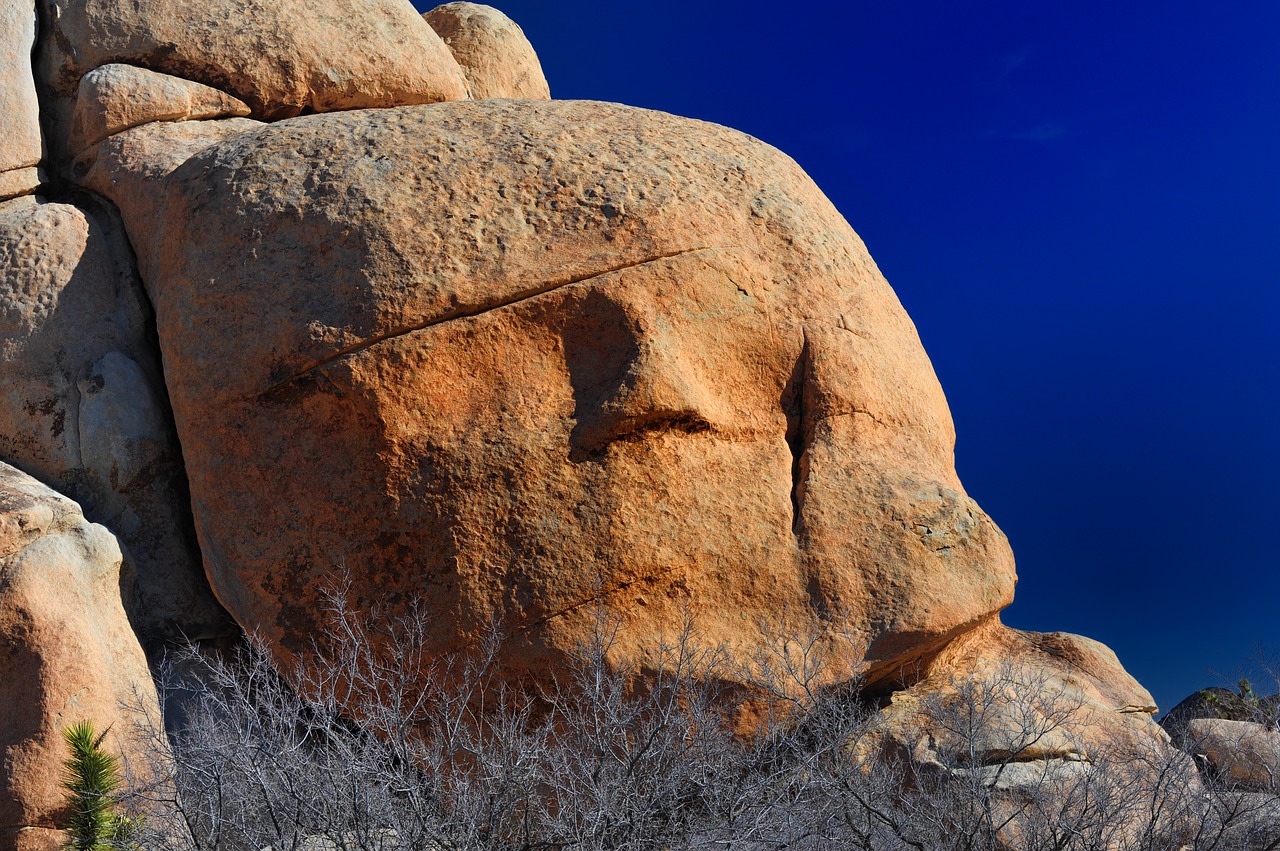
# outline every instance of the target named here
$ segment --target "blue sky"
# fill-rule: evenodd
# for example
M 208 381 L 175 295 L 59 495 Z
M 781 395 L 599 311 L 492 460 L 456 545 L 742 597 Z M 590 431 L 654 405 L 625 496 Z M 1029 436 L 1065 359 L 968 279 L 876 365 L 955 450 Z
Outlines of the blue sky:
M 502 0 L 498 5 L 521 24 L 539 52 L 554 96 L 618 101 L 723 123 L 759 137 L 797 158 L 858 230 L 915 321 L 950 401 L 958 432 L 957 465 L 967 488 L 1009 535 L 1018 558 L 1020 585 L 1005 622 L 1021 628 L 1080 632 L 1108 643 L 1165 709 L 1194 689 L 1233 675 L 1259 647 L 1280 648 L 1280 280 L 1280 3 L 951 2 L 775 3 Z

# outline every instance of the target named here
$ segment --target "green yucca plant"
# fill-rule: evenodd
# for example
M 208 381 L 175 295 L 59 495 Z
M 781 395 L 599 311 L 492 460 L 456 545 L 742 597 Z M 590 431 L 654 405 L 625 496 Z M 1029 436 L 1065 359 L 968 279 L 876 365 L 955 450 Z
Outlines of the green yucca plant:
M 62 730 L 72 755 L 64 763 L 63 787 L 67 792 L 71 815 L 67 828 L 69 837 L 65 847 L 77 851 L 104 851 L 130 846 L 129 839 L 134 827 L 132 820 L 116 813 L 116 795 L 121 785 L 118 759 L 103 749 L 102 743 L 108 731 L 97 733 L 91 722 L 83 721 Z

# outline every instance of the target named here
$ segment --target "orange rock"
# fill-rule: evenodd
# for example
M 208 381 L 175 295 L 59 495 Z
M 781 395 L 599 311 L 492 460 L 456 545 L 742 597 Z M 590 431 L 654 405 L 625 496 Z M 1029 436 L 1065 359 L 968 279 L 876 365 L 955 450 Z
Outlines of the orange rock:
M 105 743 L 117 753 L 133 754 L 140 745 L 132 736 L 135 719 L 121 704 L 137 705 L 158 713 L 158 704 L 144 655 L 128 624 L 120 599 L 120 549 L 106 528 L 86 522 L 76 504 L 9 466 L 0 464 L 0 819 L 0 850 L 59 848 L 57 827 L 65 815 L 65 793 L 61 787 L 62 763 L 67 756 L 62 734 L 64 727 L 87 719 L 99 730 L 111 729 Z
M 587 637 L 598 600 L 629 621 L 619 651 L 642 656 L 654 637 L 691 617 L 704 636 L 746 661 L 786 612 L 801 628 L 828 627 L 830 643 L 868 644 L 874 674 L 930 651 L 1009 604 L 1015 569 L 1005 537 L 962 489 L 953 468 L 953 429 L 946 402 L 911 322 L 854 232 L 793 161 L 753 138 L 713 125 L 615 105 L 579 102 L 487 101 L 311 116 L 251 130 L 207 147 L 176 169 L 155 125 L 113 136 L 100 146 L 94 185 L 120 202 L 152 298 L 206 566 L 216 591 L 237 619 L 286 650 L 303 649 L 315 622 L 319 583 L 341 566 L 354 574 L 356 602 L 423 597 L 434 607 L 437 649 L 459 648 L 497 618 L 515 632 L 508 654 L 518 665 L 542 665 Z
M 534 49 L 519 26 L 502 12 L 490 6 L 467 2 L 450 2 L 437 7 L 423 16 L 445 42 L 461 67 L 472 98 L 513 98 L 550 99 L 549 87 Z
M 955 640 L 935 657 L 898 673 L 901 690 L 893 693 L 882 717 L 886 730 L 902 749 L 913 752 L 920 763 L 952 764 L 954 755 L 976 756 L 981 764 L 1041 761 L 1090 762 L 1095 756 L 1125 752 L 1166 753 L 1168 738 L 1152 718 L 1157 708 L 1150 694 L 1127 673 L 1111 650 L 1093 639 L 1064 633 L 1033 633 L 1010 629 L 995 619 Z

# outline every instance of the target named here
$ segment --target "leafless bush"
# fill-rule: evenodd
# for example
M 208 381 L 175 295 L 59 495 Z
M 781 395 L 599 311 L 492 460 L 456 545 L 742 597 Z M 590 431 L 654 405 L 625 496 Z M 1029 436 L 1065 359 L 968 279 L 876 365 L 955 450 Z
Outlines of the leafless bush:
M 341 590 L 331 596 L 328 628 L 285 680 L 261 645 L 251 640 L 229 656 L 187 648 L 171 658 L 160 679 L 176 710 L 163 725 L 141 716 L 152 742 L 146 765 L 133 765 L 136 781 L 126 804 L 144 819 L 142 847 L 192 851 L 405 851 L 409 849 L 643 851 L 698 849 L 842 849 L 1143 851 L 1280 848 L 1280 798 L 1241 790 L 1223 777 L 1202 778 L 1191 758 L 1152 739 L 1076 742 L 1085 708 L 1077 695 L 1038 671 L 1014 668 L 918 694 L 912 724 L 887 725 L 885 713 L 852 682 L 829 687 L 831 665 L 847 672 L 850 660 L 829 658 L 835 643 L 799 632 L 764 642 L 746 690 L 721 651 L 701 644 L 690 630 L 658 641 L 646 664 L 617 659 L 619 625 L 601 613 L 594 637 L 553 684 L 530 690 L 508 686 L 498 667 L 499 630 L 471 651 L 442 660 L 427 653 L 428 618 L 419 611 L 396 619 L 351 611 Z M 733 736 L 724 708 L 745 698 L 755 702 L 759 735 Z

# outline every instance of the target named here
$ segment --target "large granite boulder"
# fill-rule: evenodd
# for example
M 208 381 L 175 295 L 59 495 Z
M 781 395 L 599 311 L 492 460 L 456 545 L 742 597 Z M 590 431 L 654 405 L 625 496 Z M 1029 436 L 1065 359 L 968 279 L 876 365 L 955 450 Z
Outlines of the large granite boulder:
M 151 312 L 132 267 L 131 252 L 112 209 L 85 196 L 77 204 L 48 202 L 28 197 L 0 203 L 0 458 L 78 500 L 92 520 L 106 525 L 119 536 L 127 551 L 131 589 L 135 575 L 138 591 L 129 595 L 129 611 L 146 638 L 203 637 L 224 632 L 228 625 L 203 576 L 190 521 L 182 462 L 150 333 Z
M 146 746 L 133 732 L 138 718 L 126 706 L 156 714 L 157 700 L 145 657 L 121 606 L 121 553 L 112 535 L 101 526 L 86 521 L 76 504 L 9 466 L 0 463 L 0 851 L 53 851 L 59 847 L 66 815 L 61 766 L 67 755 L 62 730 L 72 724 L 88 720 L 99 730 L 112 729 L 106 741 L 107 749 L 128 757 Z
M 339 568 L 353 574 L 355 603 L 423 598 L 433 607 L 436 650 L 461 648 L 496 619 L 515 633 L 508 656 L 517 666 L 540 666 L 588 637 L 597 602 L 626 615 L 631 639 L 617 649 L 637 653 L 686 618 L 745 660 L 786 612 L 804 626 L 829 627 L 830 642 L 866 642 L 873 672 L 885 673 L 944 644 L 1009 603 L 1015 579 L 1005 536 L 963 491 L 952 466 L 953 428 L 945 400 L 910 320 L 853 231 L 793 161 L 751 137 L 701 122 L 601 103 L 487 101 L 304 117 L 230 135 L 175 167 L 173 150 L 195 151 L 190 127 L 152 125 L 113 136 L 100 146 L 89 183 L 120 203 L 153 302 L 206 568 L 217 593 L 241 624 L 261 631 L 283 652 L 304 649 L 316 621 L 319 586 Z

